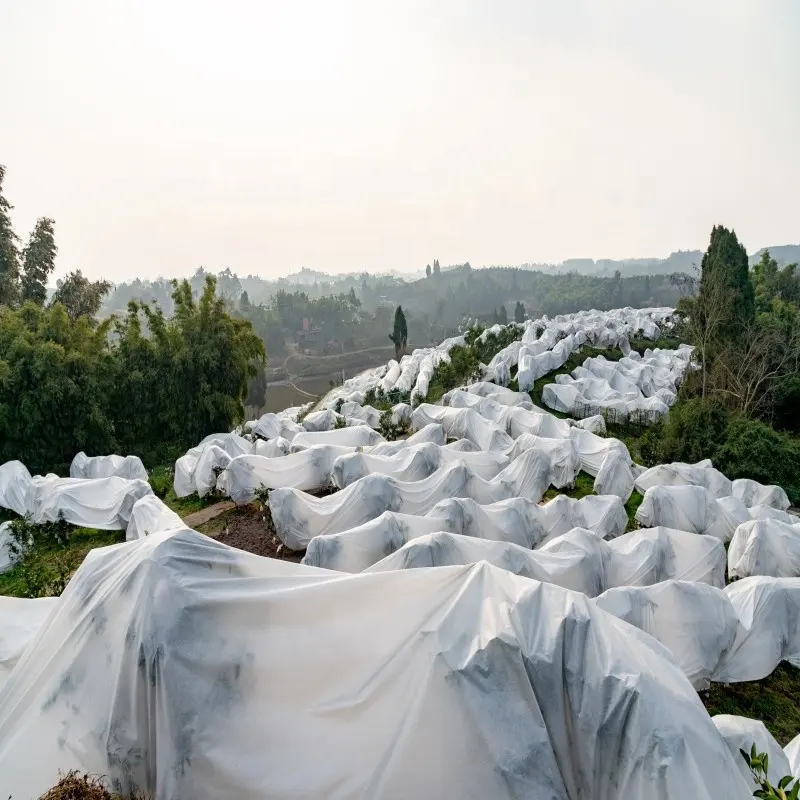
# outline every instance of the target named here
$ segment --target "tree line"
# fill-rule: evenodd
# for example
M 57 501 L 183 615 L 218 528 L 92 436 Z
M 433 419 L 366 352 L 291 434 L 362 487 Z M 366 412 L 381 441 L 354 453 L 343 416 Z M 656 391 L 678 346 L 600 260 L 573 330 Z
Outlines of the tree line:
M 78 271 L 59 282 L 52 298 L 47 300 L 47 280 L 54 270 L 57 252 L 53 220 L 41 217 L 23 249 L 10 222 L 11 205 L 1 193 L 4 170 L 0 169 L 0 463 L 17 458 L 35 472 L 66 472 L 73 456 L 81 449 L 93 456 L 113 452 L 139 455 L 148 466 L 170 462 L 209 433 L 226 432 L 243 420 L 248 381 L 263 371 L 266 358 L 264 345 L 247 320 L 231 316 L 225 301 L 216 294 L 216 277 L 208 275 L 198 298 L 188 281 L 171 282 L 173 313 L 168 319 L 158 305 L 131 300 L 124 315 L 98 321 L 95 316 L 110 285 L 105 281 L 91 282 Z
M 678 282 L 683 293 L 677 307 L 685 321 L 685 334 L 696 349 L 697 372 L 688 372 L 680 389 L 680 402 L 670 413 L 668 419 L 648 432 L 643 443 L 643 460 L 651 464 L 672 461 L 696 461 L 709 456 L 730 478 L 749 477 L 765 483 L 782 484 L 794 502 L 800 502 L 800 349 L 800 280 L 795 263 L 780 268 L 767 250 L 750 270 L 747 253 L 734 231 L 715 225 L 697 275 Z

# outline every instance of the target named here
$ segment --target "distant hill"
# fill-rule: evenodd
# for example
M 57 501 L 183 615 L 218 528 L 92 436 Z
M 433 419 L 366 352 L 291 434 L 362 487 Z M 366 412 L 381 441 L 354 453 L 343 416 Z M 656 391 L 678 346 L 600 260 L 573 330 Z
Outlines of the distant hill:
M 749 260 L 751 265 L 759 261 L 765 250 L 769 250 L 771 257 L 777 261 L 779 268 L 789 264 L 800 263 L 800 245 L 782 245 L 766 248 L 762 248 L 752 255 Z

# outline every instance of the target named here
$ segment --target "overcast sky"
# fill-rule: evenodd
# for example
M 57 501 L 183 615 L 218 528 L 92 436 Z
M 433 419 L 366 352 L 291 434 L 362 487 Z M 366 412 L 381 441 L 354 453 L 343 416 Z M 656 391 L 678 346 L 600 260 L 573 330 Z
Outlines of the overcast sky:
M 8 168 L 4 194 L 15 205 L 14 224 L 24 238 L 38 216 L 54 216 L 59 247 L 58 274 L 74 269 L 113 280 L 190 274 L 198 266 L 275 277 L 305 266 L 329 271 L 418 269 L 437 256 L 442 264 L 470 261 L 474 266 L 585 257 L 665 256 L 672 250 L 705 247 L 713 223 L 734 226 L 748 249 L 800 241 L 800 2 L 794 0 L 234 0 L 1 0 L 0 5 L 0 161 Z

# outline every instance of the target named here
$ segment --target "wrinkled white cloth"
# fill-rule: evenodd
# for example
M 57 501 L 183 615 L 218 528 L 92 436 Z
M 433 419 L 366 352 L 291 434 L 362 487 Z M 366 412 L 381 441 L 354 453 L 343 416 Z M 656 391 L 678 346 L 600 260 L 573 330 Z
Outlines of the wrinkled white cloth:
M 68 769 L 104 775 L 124 793 L 135 787 L 157 798 L 371 797 L 380 800 L 402 797 L 558 798 L 591 797 L 595 800 L 744 799 L 749 793 L 730 753 L 688 681 L 663 647 L 578 594 L 485 565 L 346 576 L 237 551 L 191 531 L 178 531 L 91 552 L 0 692 L 0 769 L 4 791 L 17 798 L 39 797 Z

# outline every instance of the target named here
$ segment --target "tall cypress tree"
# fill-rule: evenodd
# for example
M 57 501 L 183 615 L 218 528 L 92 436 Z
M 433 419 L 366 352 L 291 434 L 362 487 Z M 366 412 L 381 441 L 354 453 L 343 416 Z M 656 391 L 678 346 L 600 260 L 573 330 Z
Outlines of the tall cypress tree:
M 44 217 L 38 220 L 28 242 L 22 253 L 23 259 L 23 272 L 21 284 L 22 292 L 22 301 L 30 300 L 40 306 L 44 305 L 46 298 L 46 288 L 47 280 L 54 270 L 57 247 L 54 240 L 54 220 Z
M 727 293 L 729 300 L 728 312 L 720 327 L 720 331 L 723 335 L 736 338 L 753 322 L 755 314 L 755 302 L 753 286 L 750 279 L 748 257 L 744 246 L 740 244 L 735 232 L 722 226 L 713 226 L 709 246 L 701 261 L 700 302 L 700 309 L 708 305 L 710 294 L 717 292 Z
M 395 350 L 396 360 L 399 360 L 406 352 L 408 335 L 406 318 L 401 306 L 397 306 L 394 318 L 393 333 L 388 336 L 394 344 Z
M 9 213 L 13 207 L 2 194 L 2 190 L 5 173 L 5 167 L 0 164 L 0 305 L 5 304 L 10 305 L 18 301 L 19 291 L 19 250 L 18 245 L 19 239 L 15 233 L 12 226 Z

